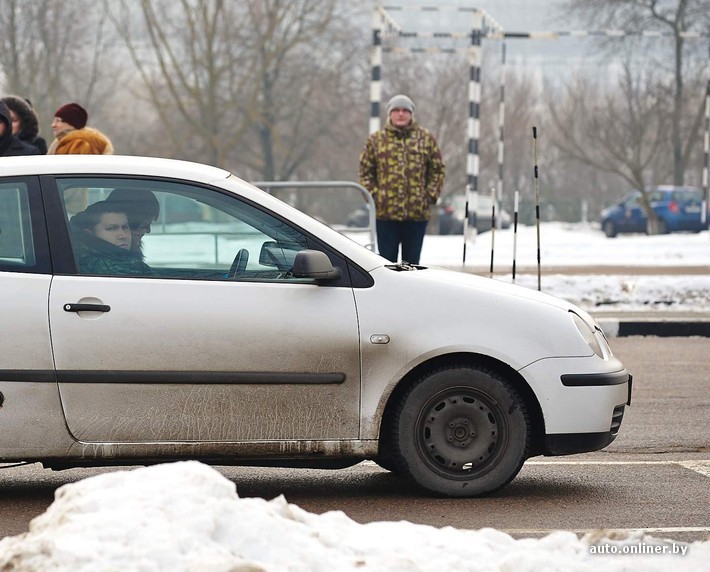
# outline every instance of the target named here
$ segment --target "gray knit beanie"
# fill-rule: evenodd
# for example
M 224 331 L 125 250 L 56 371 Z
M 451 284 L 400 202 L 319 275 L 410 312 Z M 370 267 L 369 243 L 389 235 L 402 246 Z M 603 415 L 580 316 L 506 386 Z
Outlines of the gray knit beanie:
M 387 115 L 389 115 L 393 109 L 399 108 L 409 110 L 413 114 L 415 110 L 415 106 L 412 100 L 408 96 L 401 94 L 393 96 L 388 102 L 387 105 Z

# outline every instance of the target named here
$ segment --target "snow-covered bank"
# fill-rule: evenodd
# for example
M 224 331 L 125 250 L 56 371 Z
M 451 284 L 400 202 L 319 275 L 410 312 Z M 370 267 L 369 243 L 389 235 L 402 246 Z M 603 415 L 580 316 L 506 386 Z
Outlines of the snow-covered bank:
M 271 500 L 239 497 L 234 484 L 211 467 L 190 461 L 102 474 L 58 489 L 55 501 L 44 514 L 33 520 L 28 533 L 0 541 L 0 570 L 69 572 L 126 571 L 184 572 L 380 571 L 385 572 L 546 571 L 695 571 L 705 569 L 710 558 L 710 542 L 677 543 L 637 534 L 596 531 L 578 539 L 574 533 L 559 531 L 540 539 L 515 539 L 493 528 L 476 531 L 433 527 L 405 522 L 378 522 L 358 524 L 339 511 L 318 515 L 304 511 L 281 496 Z
M 560 266 L 596 266 L 600 265 L 617 266 L 704 266 L 710 268 L 710 236 L 707 231 L 696 233 L 676 233 L 652 236 L 640 234 L 628 234 L 609 239 L 604 235 L 596 224 L 548 222 L 540 225 L 540 259 L 542 268 Z M 514 257 L 517 267 L 535 267 L 537 263 L 537 230 L 535 226 L 518 226 L 517 239 L 512 229 L 496 230 L 494 239 L 490 232 L 480 234 L 467 245 L 466 265 L 489 268 L 493 240 L 494 270 L 511 270 Z M 447 236 L 427 235 L 424 241 L 421 262 L 426 265 L 458 265 L 462 264 L 463 242 L 462 236 Z
M 708 231 L 697 233 L 677 233 L 655 236 L 632 234 L 609 239 L 594 224 L 542 223 L 540 231 L 541 289 L 572 302 L 591 312 L 652 312 L 661 315 L 676 312 L 707 313 L 710 306 L 710 236 Z M 478 235 L 467 247 L 466 267 L 489 269 L 492 245 L 494 254 L 494 271 L 509 274 L 496 274 L 495 279 L 512 282 L 512 262 L 515 257 L 516 268 L 533 268 L 535 273 L 517 274 L 515 283 L 537 289 L 537 229 L 533 226 L 520 226 L 516 240 L 512 229 L 496 231 L 495 237 L 489 232 Z M 421 261 L 424 265 L 462 268 L 463 237 L 429 235 L 425 238 Z M 627 271 L 622 274 L 584 274 L 581 269 L 593 266 L 625 267 Z M 634 274 L 633 267 L 658 267 L 658 274 Z M 580 267 L 580 273 L 554 274 L 554 267 Z M 667 267 L 693 267 L 694 273 L 666 273 Z

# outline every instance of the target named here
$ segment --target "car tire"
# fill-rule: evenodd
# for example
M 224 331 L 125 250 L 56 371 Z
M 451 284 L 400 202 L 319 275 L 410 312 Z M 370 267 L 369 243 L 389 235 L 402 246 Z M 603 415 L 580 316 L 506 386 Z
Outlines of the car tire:
M 665 220 L 661 219 L 659 219 L 658 224 L 658 234 L 667 234 L 669 233 L 669 229 L 668 224 Z
M 605 234 L 608 238 L 613 238 L 617 236 L 617 232 L 614 224 L 610 221 L 606 221 L 603 226 L 603 230 Z
M 517 474 L 528 455 L 530 444 L 529 416 L 519 395 L 504 377 L 488 369 L 463 365 L 454 365 L 430 373 L 418 379 L 406 392 L 397 405 L 391 426 L 389 449 L 396 472 L 410 477 L 424 489 L 443 496 L 458 497 L 472 497 L 492 492 L 509 483 Z

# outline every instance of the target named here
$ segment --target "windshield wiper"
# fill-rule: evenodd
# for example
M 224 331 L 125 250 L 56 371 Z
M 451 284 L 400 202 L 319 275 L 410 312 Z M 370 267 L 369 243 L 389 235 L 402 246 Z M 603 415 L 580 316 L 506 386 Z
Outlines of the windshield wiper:
M 389 264 L 385 266 L 388 268 L 397 271 L 412 271 L 426 269 L 427 267 L 420 265 L 415 265 L 405 261 L 395 264 Z

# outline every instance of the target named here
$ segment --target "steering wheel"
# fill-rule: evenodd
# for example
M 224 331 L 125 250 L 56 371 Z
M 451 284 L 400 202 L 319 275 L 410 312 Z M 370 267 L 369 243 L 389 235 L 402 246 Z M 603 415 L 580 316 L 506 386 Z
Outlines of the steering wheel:
M 237 253 L 234 259 L 229 271 L 227 275 L 228 278 L 234 278 L 237 274 L 245 271 L 249 257 L 249 253 L 247 249 L 241 248 Z

